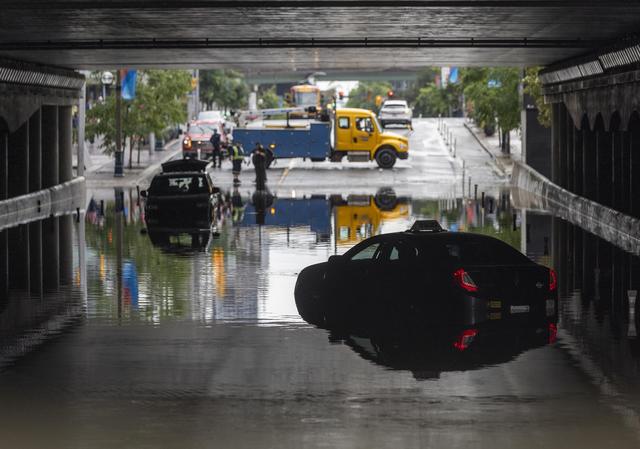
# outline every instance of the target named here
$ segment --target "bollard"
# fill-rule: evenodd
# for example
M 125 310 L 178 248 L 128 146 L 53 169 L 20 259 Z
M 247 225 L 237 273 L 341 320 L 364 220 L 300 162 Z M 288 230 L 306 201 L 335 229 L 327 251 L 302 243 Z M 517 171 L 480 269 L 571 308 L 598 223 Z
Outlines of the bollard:
M 513 213 L 512 218 L 512 228 L 515 232 L 517 229 L 517 214 L 515 213 Z
M 494 202 L 493 198 L 489 198 L 489 213 L 493 213 L 494 211 Z
M 629 303 L 629 322 L 627 336 L 631 338 L 637 337 L 636 320 L 635 306 L 637 297 L 637 290 L 629 290 L 627 291 Z
M 485 192 L 481 192 L 481 205 L 482 209 L 485 209 Z
M 101 216 L 103 216 L 105 215 L 104 200 L 100 200 L 100 212 Z
M 456 152 L 457 140 L 458 139 L 454 138 L 453 143 L 453 148 L 452 146 L 453 151 L 453 155 L 454 159 L 456 156 Z
M 478 185 L 476 184 L 474 184 L 474 201 L 476 201 L 477 203 L 478 197 L 477 195 L 478 191 Z
M 469 175 L 468 182 L 468 194 L 470 197 L 471 193 L 471 178 Z

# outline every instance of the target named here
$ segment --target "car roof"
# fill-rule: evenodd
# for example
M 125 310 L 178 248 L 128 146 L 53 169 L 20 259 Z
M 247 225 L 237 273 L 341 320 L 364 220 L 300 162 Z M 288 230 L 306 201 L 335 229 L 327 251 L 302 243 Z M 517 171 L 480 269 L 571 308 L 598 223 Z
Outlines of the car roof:
M 378 235 L 383 239 L 388 239 L 392 240 L 398 238 L 406 239 L 407 238 L 420 242 L 457 242 L 484 241 L 497 241 L 503 243 L 503 241 L 494 237 L 482 234 L 467 232 L 408 232 L 398 232 Z
M 407 101 L 405 100 L 386 100 L 383 104 L 383 106 L 388 105 L 407 105 Z

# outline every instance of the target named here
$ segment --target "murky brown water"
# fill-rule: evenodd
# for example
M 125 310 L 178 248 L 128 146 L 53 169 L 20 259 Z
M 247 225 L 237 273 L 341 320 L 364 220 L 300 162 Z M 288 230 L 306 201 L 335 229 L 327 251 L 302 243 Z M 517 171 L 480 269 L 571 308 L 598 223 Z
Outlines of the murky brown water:
M 134 193 L 125 192 L 125 211 L 116 214 L 111 192 L 97 192 L 86 216 L 84 247 L 75 246 L 74 285 L 40 298 L 12 293 L 0 308 L 3 340 L 0 373 L 0 438 L 2 447 L 134 448 L 377 447 L 505 447 L 634 448 L 640 446 L 638 373 L 639 347 L 630 330 L 624 293 L 636 284 L 637 259 L 596 240 L 598 281 L 591 282 L 594 262 L 585 263 L 572 246 L 559 247 L 573 227 L 558 231 L 551 218 L 512 210 L 499 194 L 485 208 L 451 199 L 398 198 L 389 204 L 368 195 L 354 196 L 298 194 L 260 202 L 249 192 L 231 193 L 219 211 L 218 236 L 211 233 L 162 234 L 146 232 Z M 326 331 L 308 325 L 298 316 L 292 290 L 300 268 L 343 252 L 368 235 L 405 229 L 417 218 L 437 218 L 450 229 L 491 234 L 559 269 L 562 311 L 558 342 L 528 350 L 515 350 L 499 360 L 489 357 L 466 370 L 433 370 L 427 373 L 385 362 L 375 345 L 363 338 L 336 339 Z M 86 294 L 81 279 L 80 260 L 86 259 Z M 564 254 L 562 263 L 551 255 Z

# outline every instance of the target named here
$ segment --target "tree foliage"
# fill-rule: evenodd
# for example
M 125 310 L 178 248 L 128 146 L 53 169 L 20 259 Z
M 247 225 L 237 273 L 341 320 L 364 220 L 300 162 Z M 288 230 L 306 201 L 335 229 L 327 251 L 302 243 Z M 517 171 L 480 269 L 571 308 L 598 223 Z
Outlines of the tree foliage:
M 249 88 L 242 74 L 236 71 L 229 69 L 219 69 L 215 70 L 200 70 L 200 101 L 206 105 L 206 109 L 214 109 L 214 106 L 221 109 L 225 110 L 241 108 L 246 106 L 249 92 Z
M 171 70 L 147 70 L 138 72 L 138 81 L 135 100 L 122 100 L 122 131 L 123 143 L 129 138 L 130 148 L 153 132 L 160 136 L 166 127 L 186 121 L 187 117 L 186 109 L 187 95 L 191 88 L 190 75 L 187 71 Z M 87 112 L 87 125 L 86 130 L 87 138 L 92 139 L 102 137 L 101 147 L 105 153 L 110 154 L 115 151 L 115 108 L 116 100 L 115 95 L 110 95 L 101 103 L 97 104 Z
M 275 85 L 270 87 L 271 88 L 265 89 L 260 91 L 259 96 L 260 105 L 258 106 L 262 109 L 267 109 L 278 108 L 280 105 L 280 99 L 276 93 Z
M 379 82 L 363 81 L 358 83 L 358 86 L 350 91 L 349 95 L 349 99 L 347 103 L 347 107 L 368 109 L 374 111 L 378 109 L 376 102 L 376 97 L 379 96 L 385 98 L 392 87 L 390 83 L 384 82 Z
M 547 128 L 551 126 L 551 105 L 544 103 L 544 96 L 542 92 L 542 84 L 538 76 L 541 67 L 533 67 L 531 68 L 527 68 L 525 72 L 525 77 L 523 81 L 523 88 L 525 93 L 529 95 L 534 99 L 538 112 L 538 120 L 541 125 Z

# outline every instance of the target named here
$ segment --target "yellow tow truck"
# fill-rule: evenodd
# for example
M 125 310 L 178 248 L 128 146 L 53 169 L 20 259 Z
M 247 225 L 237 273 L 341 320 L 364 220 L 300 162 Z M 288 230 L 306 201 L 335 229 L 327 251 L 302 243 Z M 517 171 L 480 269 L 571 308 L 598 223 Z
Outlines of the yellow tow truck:
M 408 138 L 395 133 L 384 131 L 373 112 L 365 109 L 341 108 L 334 111 L 332 119 L 329 123 L 321 122 L 311 122 L 301 127 L 292 127 L 288 124 L 280 128 L 236 128 L 233 132 L 234 142 L 242 144 L 244 148 L 252 148 L 259 142 L 270 149 L 274 159 L 289 158 L 308 158 L 313 161 L 329 160 L 337 163 L 345 157 L 351 162 L 375 161 L 381 169 L 389 169 L 393 167 L 397 159 L 407 159 L 409 150 Z M 292 111 L 282 109 L 277 111 L 288 114 Z

